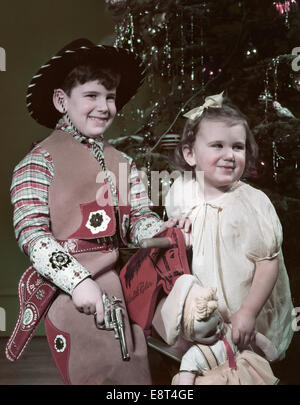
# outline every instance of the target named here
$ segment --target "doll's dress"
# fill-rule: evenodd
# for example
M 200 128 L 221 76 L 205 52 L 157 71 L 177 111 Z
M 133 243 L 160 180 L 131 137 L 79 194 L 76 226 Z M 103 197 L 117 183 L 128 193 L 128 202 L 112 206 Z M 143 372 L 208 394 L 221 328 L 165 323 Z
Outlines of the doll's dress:
M 231 368 L 229 362 L 227 351 L 223 341 L 219 340 L 212 345 L 195 344 L 184 355 L 181 362 L 180 371 L 188 371 L 196 374 L 195 385 L 273 385 L 278 383 L 278 379 L 274 375 L 270 366 L 267 360 L 250 350 L 238 351 L 232 340 L 232 332 L 231 325 L 224 325 L 225 336 L 233 352 L 236 365 L 236 368 Z M 178 385 L 179 374 L 173 376 L 172 385 Z
M 262 260 L 278 257 L 279 265 L 279 276 L 271 295 L 257 318 L 256 329 L 272 341 L 279 353 L 279 358 L 283 357 L 291 341 L 293 335 L 292 324 L 292 302 L 289 281 L 281 250 L 282 236 L 282 228 L 274 207 L 268 197 L 261 191 L 241 181 L 236 182 L 229 191 L 212 201 L 205 201 L 201 182 L 182 176 L 176 179 L 166 196 L 165 203 L 168 217 L 183 218 L 190 218 L 192 225 L 191 235 L 193 250 L 192 272 L 198 279 L 203 286 L 217 287 L 218 307 L 225 321 L 228 322 L 232 314 L 238 311 L 251 286 L 255 270 L 255 263 Z

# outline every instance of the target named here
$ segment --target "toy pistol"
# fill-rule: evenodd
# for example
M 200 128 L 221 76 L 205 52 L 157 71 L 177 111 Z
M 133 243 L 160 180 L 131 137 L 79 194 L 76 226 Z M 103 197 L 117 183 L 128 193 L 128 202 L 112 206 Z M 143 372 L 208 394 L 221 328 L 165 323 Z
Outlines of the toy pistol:
M 130 358 L 127 347 L 125 338 L 124 329 L 124 325 L 123 318 L 122 309 L 119 304 L 123 301 L 113 296 L 111 300 L 108 298 L 107 294 L 103 293 L 102 297 L 104 310 L 104 321 L 103 325 L 97 324 L 97 320 L 96 313 L 94 314 L 95 324 L 98 329 L 109 330 L 114 330 L 114 338 L 120 340 L 120 344 L 122 356 L 123 361 L 128 361 Z

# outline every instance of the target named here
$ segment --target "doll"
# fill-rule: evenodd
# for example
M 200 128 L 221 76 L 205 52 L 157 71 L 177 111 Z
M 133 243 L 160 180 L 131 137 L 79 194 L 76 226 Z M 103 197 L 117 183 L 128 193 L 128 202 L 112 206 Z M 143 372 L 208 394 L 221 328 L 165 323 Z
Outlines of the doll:
M 218 309 L 216 292 L 216 288 L 204 288 L 193 275 L 183 275 L 177 279 L 171 292 L 162 306 L 161 314 L 165 329 L 167 344 L 173 344 L 181 334 L 184 339 L 194 343 L 181 358 L 180 372 L 173 377 L 172 385 L 270 385 L 278 383 L 278 379 L 274 376 L 268 361 L 274 361 L 278 355 L 277 348 L 263 335 L 256 332 L 254 345 L 263 353 L 264 357 L 254 352 L 250 346 L 245 350 L 239 351 L 232 340 L 232 329 L 230 323 L 225 323 Z

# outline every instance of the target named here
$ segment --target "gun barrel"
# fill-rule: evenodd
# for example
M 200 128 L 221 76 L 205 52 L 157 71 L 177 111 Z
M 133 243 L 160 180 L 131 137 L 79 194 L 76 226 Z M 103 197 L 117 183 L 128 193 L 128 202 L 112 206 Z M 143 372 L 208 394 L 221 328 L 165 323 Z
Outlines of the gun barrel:
M 127 347 L 124 331 L 124 327 L 123 320 L 122 311 L 120 307 L 119 306 L 116 310 L 116 317 L 117 321 L 118 329 L 119 334 L 121 351 L 122 355 L 122 359 L 127 362 L 130 358 L 129 353 Z

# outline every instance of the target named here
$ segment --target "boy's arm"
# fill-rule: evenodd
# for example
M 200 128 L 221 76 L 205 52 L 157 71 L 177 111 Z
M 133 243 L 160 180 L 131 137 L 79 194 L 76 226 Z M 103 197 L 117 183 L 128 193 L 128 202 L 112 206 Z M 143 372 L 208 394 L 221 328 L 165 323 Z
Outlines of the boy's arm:
M 54 175 L 54 170 L 51 157 L 47 152 L 42 150 L 40 147 L 36 147 L 17 165 L 14 171 L 11 188 L 11 198 L 14 210 L 13 217 L 15 233 L 19 246 L 26 254 L 30 256 L 31 261 L 38 272 L 68 294 L 72 294 L 75 287 L 91 274 L 84 268 L 56 241 L 51 232 L 50 225 L 50 218 L 48 202 L 48 190 Z
M 165 222 L 162 221 L 156 213 L 150 209 L 153 205 L 151 201 L 148 197 L 147 192 L 136 167 L 135 163 L 131 159 L 130 182 L 131 212 L 130 231 L 130 239 L 135 245 L 139 245 L 139 242 L 143 239 L 151 238 L 156 234 L 164 230 L 164 229 L 177 226 L 182 230 L 186 242 L 187 248 L 191 246 L 190 236 L 191 224 L 190 220 L 187 218 L 172 218 Z
M 139 245 L 140 240 L 153 237 L 156 233 L 160 232 L 163 222 L 156 213 L 151 210 L 152 202 L 148 197 L 146 189 L 140 177 L 135 164 L 131 159 L 130 164 L 130 201 L 131 205 L 130 218 L 129 238 L 135 245 Z

